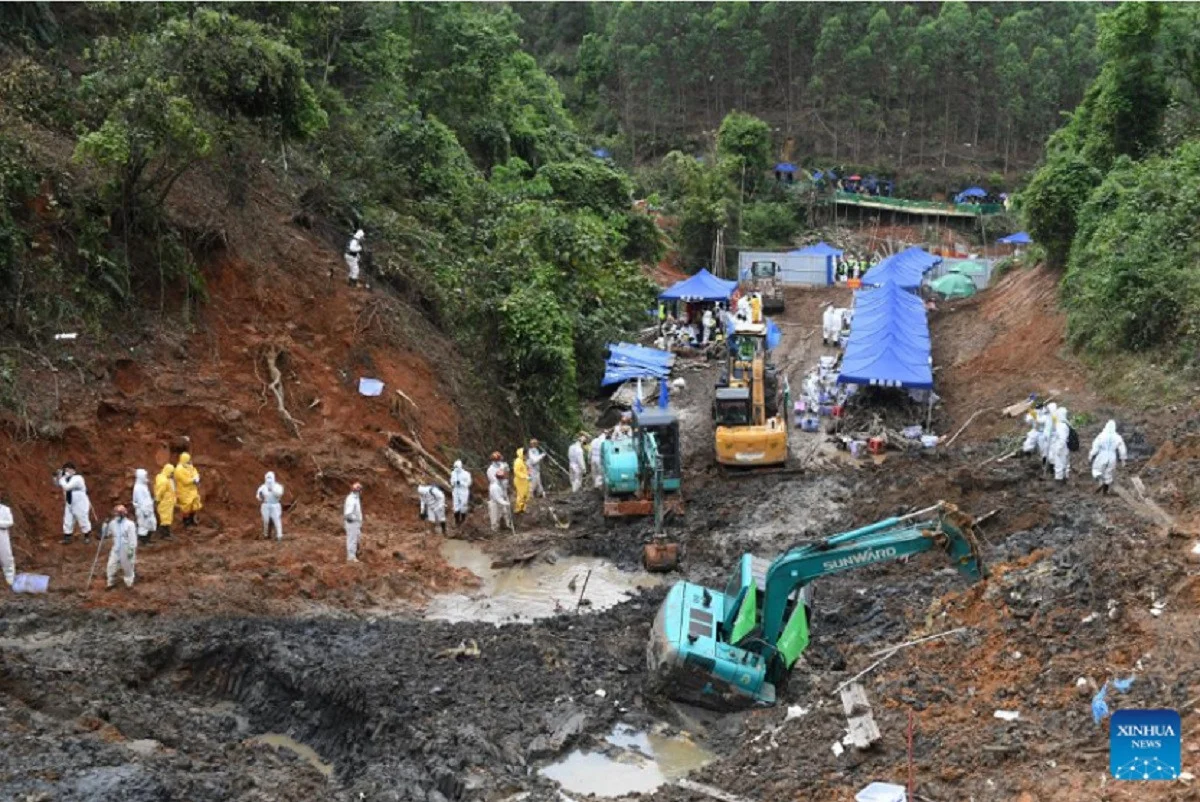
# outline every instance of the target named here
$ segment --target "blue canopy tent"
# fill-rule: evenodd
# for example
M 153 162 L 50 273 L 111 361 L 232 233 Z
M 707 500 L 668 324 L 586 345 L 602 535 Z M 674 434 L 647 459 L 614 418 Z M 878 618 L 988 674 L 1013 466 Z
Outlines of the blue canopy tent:
M 782 162 L 776 164 L 774 168 L 774 176 L 776 180 L 788 183 L 794 182 L 795 176 L 797 169 L 795 165 L 789 162 Z
M 987 190 L 977 186 L 973 186 L 959 193 L 955 197 L 955 203 L 962 203 L 971 198 L 985 198 L 988 194 Z
M 705 302 L 728 301 L 737 287 L 737 282 L 718 278 L 705 269 L 701 269 L 694 275 L 671 286 L 658 295 L 660 301 Z
M 1029 234 L 1023 231 L 1021 231 L 999 239 L 997 243 L 1006 244 L 1027 245 L 1033 242 Z
M 862 290 L 855 294 L 854 316 L 838 382 L 844 384 L 857 384 L 932 389 L 931 346 L 924 304 L 898 283 L 886 282 L 876 289 Z
M 837 381 L 843 384 L 871 385 L 920 389 L 933 389 L 932 368 L 927 351 L 922 358 L 918 355 L 898 347 L 891 335 L 882 335 L 872 343 L 848 344 Z
M 862 278 L 863 283 L 869 285 L 882 285 L 888 283 L 894 283 L 907 290 L 915 290 L 920 287 L 924 274 L 943 260 L 939 257 L 932 255 L 917 247 L 912 247 L 886 258 L 867 271 Z
M 823 261 L 825 267 L 827 284 L 834 284 L 836 260 L 843 254 L 842 250 L 830 245 L 823 240 L 816 244 L 800 249 L 789 252 L 787 256 L 815 258 Z M 787 279 L 785 274 L 785 284 Z

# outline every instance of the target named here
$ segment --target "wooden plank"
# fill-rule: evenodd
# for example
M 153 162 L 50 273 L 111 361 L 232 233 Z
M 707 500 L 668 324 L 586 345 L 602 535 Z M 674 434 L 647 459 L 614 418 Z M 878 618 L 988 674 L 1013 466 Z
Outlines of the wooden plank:
M 851 717 L 868 713 L 872 710 L 864 688 L 860 683 L 854 683 L 842 689 L 840 693 L 845 715 Z
M 677 787 L 703 795 L 721 802 L 754 802 L 748 798 L 736 795 L 715 787 L 690 780 L 686 778 L 682 778 L 676 782 Z
M 848 719 L 848 733 L 842 742 L 859 750 L 867 749 L 882 738 L 882 734 L 873 718 L 873 714 L 869 713 Z

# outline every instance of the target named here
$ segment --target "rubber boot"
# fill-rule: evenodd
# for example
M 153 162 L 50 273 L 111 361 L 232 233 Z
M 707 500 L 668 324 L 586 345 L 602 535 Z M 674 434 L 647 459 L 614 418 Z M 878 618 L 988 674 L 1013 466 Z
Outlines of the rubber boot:
M 72 542 L 72 534 L 64 534 L 61 541 L 61 544 L 66 545 L 70 545 Z
M 161 525 L 159 528 L 160 540 L 172 540 L 172 536 L 171 529 L 170 525 Z
M 446 522 L 443 521 L 440 523 L 441 533 L 445 537 L 447 533 Z

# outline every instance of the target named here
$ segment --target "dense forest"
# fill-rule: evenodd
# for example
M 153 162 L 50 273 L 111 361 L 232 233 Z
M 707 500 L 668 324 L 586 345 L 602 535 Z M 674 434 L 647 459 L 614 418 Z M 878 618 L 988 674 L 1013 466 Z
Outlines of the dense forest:
M 1104 63 L 1068 122 L 1049 139 L 1044 162 L 1020 198 L 1032 232 L 1052 266 L 1066 269 L 1063 288 L 1074 343 L 1102 356 L 1121 350 L 1156 352 L 1172 365 L 1200 365 L 1200 193 L 1200 30 L 1200 9 L 1194 4 L 1125 3 L 1099 18 L 1098 48 Z
M 767 3 L 518 3 L 526 45 L 561 83 L 570 108 L 628 162 L 639 162 L 676 149 L 695 150 L 733 109 L 764 119 L 776 133 L 777 157 L 807 163 L 850 163 L 896 170 L 935 167 L 986 173 L 1029 168 L 1039 158 L 1046 138 L 1081 97 L 1095 71 L 1095 19 L 1099 3 Z
M 787 243 L 810 223 L 811 187 L 782 188 L 765 178 L 772 161 L 873 165 L 902 177 L 1004 174 L 1012 189 L 1022 168 L 1045 162 L 1019 201 L 1050 262 L 1066 268 L 1066 295 L 1075 341 L 1094 350 L 1171 347 L 1185 359 L 1200 346 L 1200 285 L 1195 258 L 1200 13 L 1193 6 L 1054 4 L 309 4 L 29 4 L 0 4 L 0 333 L 26 344 L 75 326 L 102 335 L 121 323 L 151 323 L 204 302 L 203 250 L 215 235 L 171 214 L 171 195 L 198 173 L 219 184 L 234 215 L 262 170 L 287 192 L 299 218 L 326 232 L 334 255 L 355 227 L 368 229 L 372 279 L 387 282 L 480 361 L 534 426 L 564 430 L 576 422 L 578 394 L 595 388 L 606 342 L 641 324 L 654 292 L 640 266 L 660 260 L 665 243 L 653 219 L 632 204 L 636 191 L 679 221 L 673 236 L 689 268 L 711 264 L 718 234 L 730 245 Z M 16 349 L 0 353 L 0 404 L 13 397 Z M 597 145 L 613 149 L 616 161 L 593 157 Z
M 392 284 L 494 375 L 533 425 L 549 431 L 575 423 L 578 391 L 599 382 L 605 343 L 639 323 L 654 296 L 638 265 L 657 260 L 663 244 L 651 219 L 632 207 L 632 182 L 623 172 L 591 155 L 565 108 L 556 84 L 521 47 L 517 16 L 505 6 L 482 4 L 155 4 L 3 4 L 0 15 L 0 331 L 31 342 L 78 325 L 98 335 L 150 312 L 183 318 L 161 300 L 184 289 L 190 303 L 206 294 L 197 249 L 215 235 L 171 214 L 170 194 L 191 174 L 202 173 L 223 188 L 228 214 L 236 214 L 250 190 L 246 181 L 264 167 L 293 194 L 300 216 L 329 231 L 332 255 L 359 225 L 368 231 L 373 277 Z M 73 165 L 40 157 L 29 141 L 63 142 Z M 13 379 L 12 355 L 0 362 L 0 383 Z

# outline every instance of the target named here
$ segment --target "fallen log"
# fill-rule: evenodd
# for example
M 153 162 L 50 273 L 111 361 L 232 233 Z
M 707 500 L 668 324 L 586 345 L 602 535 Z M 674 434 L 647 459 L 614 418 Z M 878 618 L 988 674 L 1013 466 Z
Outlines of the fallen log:
M 397 432 L 388 432 L 388 439 L 394 450 L 395 446 L 391 441 L 397 441 L 403 446 L 409 450 L 414 451 L 426 458 L 429 462 L 443 472 L 448 476 L 451 472 L 449 467 L 444 464 L 441 460 L 422 446 L 416 439 Z

